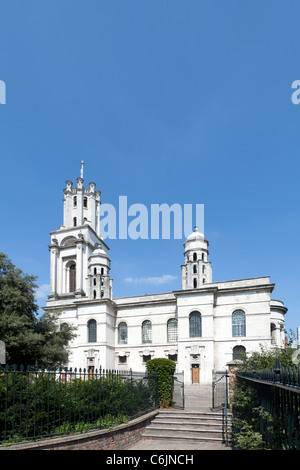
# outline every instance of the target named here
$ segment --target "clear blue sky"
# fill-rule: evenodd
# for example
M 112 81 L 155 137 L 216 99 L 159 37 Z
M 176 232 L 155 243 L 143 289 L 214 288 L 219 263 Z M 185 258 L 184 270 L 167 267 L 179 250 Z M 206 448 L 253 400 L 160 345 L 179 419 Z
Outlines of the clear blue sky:
M 214 281 L 269 275 L 276 286 L 272 298 L 283 300 L 288 309 L 286 328 L 295 330 L 299 323 L 299 244 L 300 240 L 299 197 L 300 106 L 291 103 L 292 81 L 300 79 L 299 45 L 300 2 L 291 0 L 217 0 L 112 0 L 0 0 L 0 79 L 6 83 L 6 105 L 0 105 L 1 217 L 0 248 L 26 273 L 37 275 L 41 291 L 49 284 L 49 232 L 62 224 L 62 192 L 67 179 L 74 181 L 79 176 L 81 159 L 85 161 L 84 182 L 95 181 L 102 194 L 102 202 L 117 204 L 119 195 L 127 195 L 129 204 L 141 203 L 149 207 L 153 203 L 205 204 L 205 235 L 209 239 Z M 109 242 L 115 297 L 179 289 L 184 240 L 113 240 Z M 39 293 L 39 304 L 44 305 L 46 298 Z M 140 282 L 125 282 L 127 277 L 136 278 Z

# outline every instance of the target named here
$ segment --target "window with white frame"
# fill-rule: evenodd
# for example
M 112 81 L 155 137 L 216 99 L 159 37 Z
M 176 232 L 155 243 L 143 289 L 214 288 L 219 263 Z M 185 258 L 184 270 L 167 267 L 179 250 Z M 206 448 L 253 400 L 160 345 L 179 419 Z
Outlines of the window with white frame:
M 147 320 L 142 323 L 142 343 L 152 343 L 152 324 L 150 320 Z
M 195 311 L 191 313 L 189 317 L 189 332 L 190 338 L 197 337 L 201 337 L 202 335 L 202 322 L 201 315 L 199 312 Z
M 87 324 L 88 334 L 88 341 L 89 343 L 93 342 L 97 342 L 97 327 L 96 320 L 92 319 L 90 320 L 89 320 Z
M 118 329 L 118 343 L 121 344 L 127 344 L 128 336 L 127 324 L 124 322 L 123 322 L 119 324 Z
M 246 336 L 246 331 L 245 312 L 242 310 L 237 310 L 233 312 L 232 317 L 232 336 L 236 337 L 245 336 Z
M 178 323 L 176 318 L 172 318 L 174 319 L 169 319 L 167 323 L 167 341 L 170 342 L 177 342 L 178 340 Z

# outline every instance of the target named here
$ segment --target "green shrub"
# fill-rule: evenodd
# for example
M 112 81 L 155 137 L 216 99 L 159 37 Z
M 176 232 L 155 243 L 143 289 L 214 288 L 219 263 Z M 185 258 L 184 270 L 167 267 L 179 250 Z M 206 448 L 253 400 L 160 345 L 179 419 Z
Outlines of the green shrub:
M 143 383 L 140 379 L 136 380 L 130 376 L 119 376 L 115 374 L 108 374 L 104 376 L 95 378 L 79 378 L 63 381 L 60 376 L 50 374 L 20 373 L 11 371 L 0 374 L 0 442 L 10 440 L 53 434 L 92 427 L 107 426 L 106 422 L 109 416 L 109 423 L 122 421 L 153 407 L 153 399 L 149 385 Z
M 173 392 L 174 386 L 173 377 L 176 367 L 175 363 L 171 360 L 163 358 L 158 358 L 147 361 L 146 366 L 147 372 L 157 374 L 158 382 L 158 401 L 160 407 L 167 407 L 172 406 L 173 400 Z

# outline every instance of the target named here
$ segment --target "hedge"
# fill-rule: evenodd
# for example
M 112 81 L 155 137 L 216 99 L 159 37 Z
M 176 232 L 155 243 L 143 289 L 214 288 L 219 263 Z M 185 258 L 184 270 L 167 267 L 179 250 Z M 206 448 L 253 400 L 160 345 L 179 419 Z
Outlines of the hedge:
M 173 376 L 175 371 L 176 365 L 173 361 L 165 358 L 155 358 L 157 359 L 148 360 L 146 364 L 146 368 L 149 373 L 157 374 L 158 380 L 158 396 L 159 406 L 164 408 L 172 406 L 173 402 L 173 395 L 174 385 Z

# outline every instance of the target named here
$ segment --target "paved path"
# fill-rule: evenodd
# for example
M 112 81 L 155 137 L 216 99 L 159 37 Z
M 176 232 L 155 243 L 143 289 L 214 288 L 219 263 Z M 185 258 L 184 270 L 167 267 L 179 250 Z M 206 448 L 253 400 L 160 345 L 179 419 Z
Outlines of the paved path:
M 137 443 L 127 448 L 127 450 L 203 450 L 231 450 L 231 447 L 222 443 L 214 442 L 201 442 L 194 440 L 185 441 L 180 439 L 157 439 L 143 438 Z M 185 391 L 185 409 L 187 410 L 210 409 L 212 405 L 212 385 L 201 385 L 195 384 L 193 385 L 185 385 L 184 389 Z

